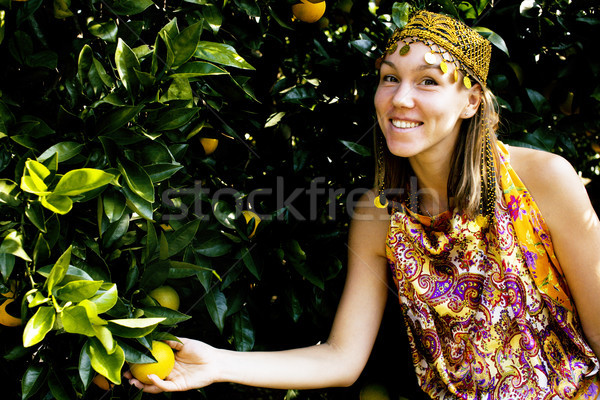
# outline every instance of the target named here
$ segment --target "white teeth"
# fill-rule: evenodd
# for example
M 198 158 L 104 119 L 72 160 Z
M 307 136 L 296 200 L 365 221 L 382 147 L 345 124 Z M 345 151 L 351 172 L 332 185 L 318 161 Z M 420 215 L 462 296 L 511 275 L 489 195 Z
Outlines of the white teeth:
M 412 128 L 416 127 L 420 125 L 420 123 L 416 122 L 411 122 L 402 120 L 398 120 L 394 119 L 391 121 L 394 126 L 398 128 Z

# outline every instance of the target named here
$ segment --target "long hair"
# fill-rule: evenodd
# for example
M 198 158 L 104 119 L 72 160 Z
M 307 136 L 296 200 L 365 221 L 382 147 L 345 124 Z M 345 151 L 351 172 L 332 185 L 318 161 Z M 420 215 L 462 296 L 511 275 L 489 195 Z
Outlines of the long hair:
M 492 145 L 492 153 L 496 167 L 499 159 L 496 143 L 496 133 L 499 122 L 498 105 L 495 97 L 490 90 L 482 86 L 482 92 L 481 103 L 477 113 L 471 118 L 462 122 L 458 138 L 453 151 L 450 163 L 450 171 L 447 186 L 448 204 L 450 209 L 457 208 L 473 219 L 479 214 L 482 195 L 486 190 L 495 190 L 497 199 L 501 198 L 498 184 L 493 188 L 487 188 L 487 174 L 493 173 L 498 176 L 497 168 L 493 171 L 488 171 L 484 163 L 482 168 L 482 155 L 485 150 L 484 143 L 487 134 Z M 375 133 L 376 154 L 383 156 L 383 163 L 376 162 L 376 179 L 382 176 L 386 195 L 390 201 L 408 201 L 408 194 L 412 189 L 410 179 L 415 175 L 407 158 L 396 156 L 390 153 L 384 142 L 383 135 L 380 129 L 376 128 Z

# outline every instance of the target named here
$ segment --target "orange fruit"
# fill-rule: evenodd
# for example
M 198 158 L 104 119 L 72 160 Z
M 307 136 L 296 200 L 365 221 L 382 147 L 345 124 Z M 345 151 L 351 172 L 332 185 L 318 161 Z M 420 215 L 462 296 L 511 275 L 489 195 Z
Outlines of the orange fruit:
M 326 3 L 324 0 L 319 2 L 312 2 L 308 0 L 301 0 L 301 3 L 299 3 L 292 5 L 292 12 L 295 17 L 301 21 L 309 23 L 313 23 L 317 21 L 324 15 L 326 8 Z
M 200 137 L 200 142 L 202 145 L 204 149 L 205 153 L 205 155 L 209 155 L 213 153 L 216 149 L 218 145 L 218 139 L 212 138 L 202 137 L 201 139 Z
M 98 374 L 93 378 L 92 382 L 98 386 L 100 388 L 104 390 L 109 390 L 113 388 L 114 384 L 111 382 L 105 377 L 102 375 Z
M 247 225 L 253 218 L 255 219 L 255 223 L 253 231 L 248 235 L 248 238 L 252 238 L 254 235 L 258 226 L 258 225 L 261 221 L 260 217 L 255 213 L 252 211 L 246 210 L 242 211 L 242 212 L 245 218 Z
M 16 327 L 22 325 L 22 322 L 20 318 L 17 318 L 9 314 L 6 309 L 8 305 L 14 302 L 14 299 L 6 299 L 0 306 L 0 324 L 5 326 L 12 327 Z
M 151 291 L 148 295 L 153 298 L 163 307 L 169 308 L 176 311 L 178 310 L 180 303 L 180 299 L 178 294 L 171 286 L 165 285 L 157 288 Z
M 152 341 L 152 355 L 157 361 L 156 363 L 130 364 L 130 371 L 133 376 L 141 382 L 145 384 L 152 384 L 152 382 L 146 375 L 152 374 L 156 375 L 161 379 L 165 379 L 173 369 L 175 360 L 173 351 L 169 345 L 160 341 Z

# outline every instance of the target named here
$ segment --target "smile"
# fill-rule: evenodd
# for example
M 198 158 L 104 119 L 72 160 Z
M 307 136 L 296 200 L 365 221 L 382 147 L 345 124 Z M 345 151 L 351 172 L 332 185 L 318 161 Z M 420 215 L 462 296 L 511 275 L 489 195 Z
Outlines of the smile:
M 423 123 L 419 122 L 406 121 L 404 120 L 392 119 L 391 122 L 394 127 L 399 128 L 407 129 L 408 128 L 414 128 L 421 125 Z

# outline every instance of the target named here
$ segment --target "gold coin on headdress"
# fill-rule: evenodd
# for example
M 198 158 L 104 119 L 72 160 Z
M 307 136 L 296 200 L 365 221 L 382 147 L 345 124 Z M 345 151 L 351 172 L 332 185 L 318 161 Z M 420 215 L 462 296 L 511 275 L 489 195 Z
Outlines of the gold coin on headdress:
M 388 201 L 386 197 L 382 194 L 380 195 L 378 195 L 374 200 L 374 205 L 378 208 L 386 208 L 388 204 Z M 381 201 L 381 200 L 382 196 L 385 201 L 383 204 Z
M 454 71 L 454 82 L 457 82 L 458 80 L 458 71 L 457 67 Z
M 447 73 L 448 71 L 448 67 L 445 61 L 443 59 L 440 64 L 440 68 L 443 74 Z
M 425 54 L 424 57 L 426 63 L 431 65 L 434 64 L 436 60 L 435 55 L 431 52 L 429 52 Z
M 468 89 L 469 89 L 473 86 L 472 85 L 471 81 L 468 76 L 465 76 L 463 80 L 464 86 Z
M 406 44 L 400 49 L 399 54 L 399 55 L 403 56 L 407 54 L 409 52 L 410 48 L 411 47 L 407 44 Z
M 396 50 L 398 45 L 397 42 L 392 44 L 391 44 L 388 49 L 387 53 L 389 54 L 393 54 Z

